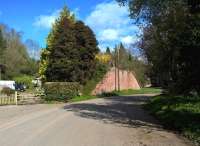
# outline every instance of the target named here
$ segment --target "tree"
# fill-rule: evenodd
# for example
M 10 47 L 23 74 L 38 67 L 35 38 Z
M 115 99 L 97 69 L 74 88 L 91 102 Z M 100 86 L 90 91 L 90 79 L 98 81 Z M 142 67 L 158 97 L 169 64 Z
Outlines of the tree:
M 120 43 L 118 48 L 117 45 L 114 49 L 115 50 L 112 54 L 113 57 L 112 58 L 113 62 L 115 62 L 117 67 L 118 66 L 120 69 L 131 71 L 136 77 L 141 86 L 142 86 L 146 85 L 147 81 L 146 71 L 147 69 L 147 65 L 143 62 L 145 61 L 140 60 L 132 54 L 130 52 L 128 49 L 126 49 L 122 43 Z M 119 51 L 119 61 L 118 58 L 118 52 Z M 116 49 L 120 49 L 118 50 Z
M 27 48 L 27 50 L 29 54 L 30 58 L 37 60 L 39 60 L 40 55 L 40 51 L 41 49 L 38 43 L 35 41 L 31 39 L 27 39 L 25 42 L 25 44 Z
M 76 39 L 76 48 L 78 52 L 79 55 L 78 60 L 76 67 L 75 71 L 74 69 L 74 75 L 75 73 L 77 77 L 76 78 L 77 81 L 80 81 L 81 84 L 85 84 L 87 80 L 91 78 L 93 75 L 95 71 L 96 67 L 95 55 L 99 52 L 98 46 L 97 48 L 98 43 L 92 30 L 81 21 L 77 21 L 75 24 L 74 30 Z
M 27 47 L 24 44 L 21 39 L 21 33 L 17 32 L 13 29 L 12 29 L 5 25 L 1 24 L 0 25 L 0 43 L 1 45 L 0 50 L 0 64 L 3 64 L 3 67 L 4 71 L 2 75 L 2 78 L 5 79 L 12 79 L 17 76 L 19 76 L 23 74 L 30 75 L 34 75 L 37 71 L 37 62 L 29 57 L 29 55 L 27 51 Z
M 110 48 L 108 46 L 106 49 L 106 53 L 109 54 L 111 54 Z
M 6 47 L 6 42 L 5 42 L 1 28 L 0 29 L 0 81 L 1 79 L 2 74 L 5 69 L 5 63 L 4 54 Z
M 200 68 L 200 59 L 198 51 L 199 49 L 200 31 L 199 17 L 200 19 L 199 10 L 199 2 L 194 4 L 194 1 L 182 0 L 173 0 L 175 1 L 167 0 L 163 1 L 153 0 L 146 1 L 136 0 L 129 0 L 129 4 L 131 15 L 131 17 L 136 19 L 139 25 L 143 24 L 144 28 L 144 34 L 140 46 L 148 60 L 150 66 L 152 70 L 153 76 L 156 77 L 160 85 L 164 86 L 173 92 L 177 93 L 181 93 L 187 94 L 191 91 L 197 91 L 200 95 L 200 79 L 199 75 L 200 71 L 196 68 Z M 117 0 L 124 4 L 128 0 Z M 170 89 L 175 89 L 173 91 Z
M 82 22 L 75 20 L 75 16 L 71 14 L 67 7 L 64 7 L 60 14 L 59 18 L 56 21 L 48 37 L 47 42 L 47 48 L 42 51 L 40 67 L 40 75 L 47 81 L 57 81 L 78 82 L 83 84 L 90 78 L 91 78 L 95 70 L 96 61 L 95 60 L 95 56 L 98 52 L 97 43 L 95 36 L 91 29 Z
M 72 16 L 67 8 L 68 7 L 64 7 L 60 14 L 60 17 L 58 18 L 53 26 L 52 30 L 49 35 L 47 39 L 47 51 L 49 51 L 48 62 L 47 69 L 45 74 L 46 74 L 47 81 L 74 81 L 73 74 L 74 66 L 77 62 L 75 58 L 77 57 L 77 53 L 75 47 L 76 40 L 75 38 L 73 29 L 74 23 Z
M 2 30 L 0 27 L 0 64 L 3 64 L 3 58 L 5 51 L 6 46 L 6 42 L 3 36 Z

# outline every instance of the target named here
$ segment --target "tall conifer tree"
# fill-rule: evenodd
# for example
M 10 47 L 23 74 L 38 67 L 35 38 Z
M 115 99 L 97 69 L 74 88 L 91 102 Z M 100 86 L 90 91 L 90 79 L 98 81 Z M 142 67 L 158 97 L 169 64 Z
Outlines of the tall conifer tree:
M 79 64 L 76 68 L 80 71 L 76 71 L 77 75 L 77 79 L 83 84 L 90 78 L 91 78 L 93 74 L 95 71 L 95 64 L 96 66 L 95 57 L 99 50 L 97 47 L 98 44 L 94 34 L 92 30 L 81 21 L 77 21 L 74 28 L 75 32 L 76 40 L 76 46 L 78 50 L 79 54 Z
M 46 73 L 46 77 L 48 81 L 73 81 L 73 75 L 72 75 L 74 68 L 76 62 L 77 54 L 75 47 L 76 45 L 76 41 L 73 29 L 75 21 L 73 16 L 67 8 L 68 7 L 64 7 L 60 14 L 60 17 L 58 18 L 53 26 L 52 30 L 49 35 L 47 39 L 47 48 L 46 48 L 49 53 L 48 54 L 48 63 Z
M 47 48 L 43 50 L 41 57 L 40 73 L 42 77 L 43 77 L 48 81 L 55 81 L 78 82 L 84 85 L 88 79 L 89 80 L 93 75 L 95 71 L 96 67 L 95 55 L 97 54 L 99 50 L 97 46 L 98 44 L 94 34 L 92 30 L 87 26 L 83 22 L 75 20 L 75 15 L 71 14 L 67 7 L 64 7 L 60 14 L 60 17 L 56 21 L 47 39 Z

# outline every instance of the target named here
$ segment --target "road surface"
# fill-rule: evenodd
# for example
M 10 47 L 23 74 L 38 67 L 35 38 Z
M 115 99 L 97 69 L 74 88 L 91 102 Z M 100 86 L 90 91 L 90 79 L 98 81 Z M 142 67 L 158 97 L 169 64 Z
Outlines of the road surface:
M 162 128 L 155 119 L 150 116 L 147 112 L 142 109 L 142 105 L 148 98 L 148 96 L 141 96 L 136 96 L 114 97 L 98 99 L 72 104 L 62 105 L 38 105 L 14 106 L 10 106 L 0 107 L 0 146 L 190 146 L 190 144 L 185 142 L 182 138 L 175 134 Z

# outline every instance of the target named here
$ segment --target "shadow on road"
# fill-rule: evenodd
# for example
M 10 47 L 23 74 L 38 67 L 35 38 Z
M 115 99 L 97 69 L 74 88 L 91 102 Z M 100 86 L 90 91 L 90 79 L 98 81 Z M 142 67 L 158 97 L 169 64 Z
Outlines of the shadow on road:
M 64 108 L 65 110 L 74 112 L 75 115 L 83 118 L 99 120 L 105 123 L 108 123 L 117 124 L 121 126 L 126 126 L 135 128 L 138 127 L 146 127 L 152 129 L 156 128 L 158 131 L 159 125 L 158 127 L 158 122 L 149 115 L 142 107 L 143 105 L 149 98 L 148 96 L 119 96 L 117 97 L 111 97 L 103 99 L 96 100 L 92 100 L 87 102 L 78 103 L 65 106 Z

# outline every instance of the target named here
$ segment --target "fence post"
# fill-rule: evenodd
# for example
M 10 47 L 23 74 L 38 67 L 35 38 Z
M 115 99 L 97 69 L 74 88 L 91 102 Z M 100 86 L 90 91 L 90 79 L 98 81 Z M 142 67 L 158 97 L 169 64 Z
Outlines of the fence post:
M 17 98 L 17 91 L 15 91 L 15 104 L 18 105 L 18 104 L 17 101 L 18 103 Z

